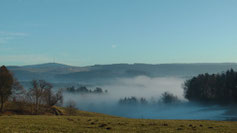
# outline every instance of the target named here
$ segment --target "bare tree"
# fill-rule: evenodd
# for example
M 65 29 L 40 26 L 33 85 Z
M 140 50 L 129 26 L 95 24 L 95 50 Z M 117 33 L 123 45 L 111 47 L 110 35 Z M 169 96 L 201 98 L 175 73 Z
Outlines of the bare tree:
M 28 101 L 31 101 L 33 103 L 34 107 L 33 106 L 35 114 L 38 114 L 41 106 L 43 105 L 47 105 L 45 106 L 50 107 L 57 104 L 62 103 L 63 98 L 62 93 L 62 91 L 60 90 L 56 92 L 53 92 L 52 90 L 53 86 L 49 83 L 43 80 L 33 80 L 32 83 L 32 89 L 31 87 L 27 94 Z
M 62 90 L 61 89 L 59 90 L 55 93 L 53 92 L 51 88 L 47 88 L 45 91 L 45 99 L 46 105 L 50 107 L 55 105 L 58 104 L 62 104 L 63 100 Z
M 43 80 L 33 80 L 32 83 L 32 89 L 31 87 L 27 95 L 30 97 L 28 99 L 32 100 L 32 101 L 34 105 L 35 114 L 38 114 L 40 107 L 40 105 L 42 105 L 44 101 L 44 99 L 45 93 L 47 89 L 51 89 L 52 87 L 52 85 Z
M 14 81 L 12 87 L 12 91 L 11 98 L 13 102 L 22 101 L 26 100 L 25 99 L 25 96 L 26 92 L 24 88 L 18 81 L 16 78 L 13 78 Z

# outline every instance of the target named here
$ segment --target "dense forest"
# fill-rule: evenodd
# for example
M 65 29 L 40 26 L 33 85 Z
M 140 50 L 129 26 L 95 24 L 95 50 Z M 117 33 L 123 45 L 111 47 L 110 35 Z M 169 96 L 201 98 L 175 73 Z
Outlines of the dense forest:
M 237 72 L 236 72 L 232 69 L 220 74 L 201 74 L 191 79 L 186 81 L 184 84 L 185 98 L 186 98 L 190 101 L 192 101 L 204 103 L 209 103 L 228 104 L 236 104 L 237 102 Z

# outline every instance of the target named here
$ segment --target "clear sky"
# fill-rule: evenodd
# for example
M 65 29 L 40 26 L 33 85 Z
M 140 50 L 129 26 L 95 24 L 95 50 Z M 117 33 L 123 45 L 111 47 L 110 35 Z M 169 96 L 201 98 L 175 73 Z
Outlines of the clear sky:
M 0 65 L 22 65 L 44 63 L 53 61 L 73 65 L 81 66 L 97 64 L 128 63 L 150 63 L 154 64 L 165 63 L 190 63 L 213 62 L 237 62 L 237 0 L 0 0 Z

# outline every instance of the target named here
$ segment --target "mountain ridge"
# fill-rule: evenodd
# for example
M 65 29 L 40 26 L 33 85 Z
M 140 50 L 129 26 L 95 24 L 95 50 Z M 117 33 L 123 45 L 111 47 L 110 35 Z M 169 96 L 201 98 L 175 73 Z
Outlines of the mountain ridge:
M 22 66 L 7 66 L 18 79 L 21 80 L 43 79 L 51 81 L 75 81 L 75 82 L 79 81 L 83 81 L 87 82 L 89 81 L 93 82 L 95 80 L 99 79 L 103 79 L 108 80 L 106 79 L 123 78 L 130 78 L 138 76 L 159 77 L 174 77 L 189 78 L 197 75 L 203 73 L 220 73 L 232 68 L 237 71 L 237 63 L 187 63 L 181 64 L 183 63 L 163 64 L 147 64 L 139 63 L 129 64 L 125 63 L 113 64 L 97 65 L 81 67 L 77 66 L 72 66 L 64 64 L 56 63 L 45 63 L 43 64 L 30 65 Z
M 120 63 L 104 64 L 98 64 L 83 66 L 70 65 L 62 63 L 50 62 L 46 63 L 33 64 L 29 65 L 7 65 L 7 67 L 32 67 L 47 66 L 58 66 L 73 67 L 86 67 L 99 66 L 103 66 L 118 65 L 203 65 L 218 64 L 237 64 L 237 63 L 233 62 L 229 62 L 217 63 L 159 63 L 155 64 L 143 63 Z

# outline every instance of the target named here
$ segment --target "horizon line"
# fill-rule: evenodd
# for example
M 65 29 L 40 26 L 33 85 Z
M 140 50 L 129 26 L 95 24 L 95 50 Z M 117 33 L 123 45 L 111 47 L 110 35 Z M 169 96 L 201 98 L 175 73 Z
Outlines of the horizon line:
M 85 65 L 86 66 L 74 65 L 64 63 L 56 62 L 46 62 L 44 63 L 33 64 L 21 65 L 0 65 L 3 66 L 9 66 L 7 67 L 12 66 L 10 67 L 17 66 L 19 67 L 30 66 L 42 65 L 47 64 L 56 64 L 68 66 L 77 67 L 87 67 L 92 66 L 107 65 L 123 65 L 121 64 L 132 65 L 140 64 L 147 65 L 165 65 L 180 64 L 237 64 L 237 62 L 194 62 L 186 63 L 188 62 L 176 63 L 178 62 L 170 63 L 115 63 L 101 64 Z

